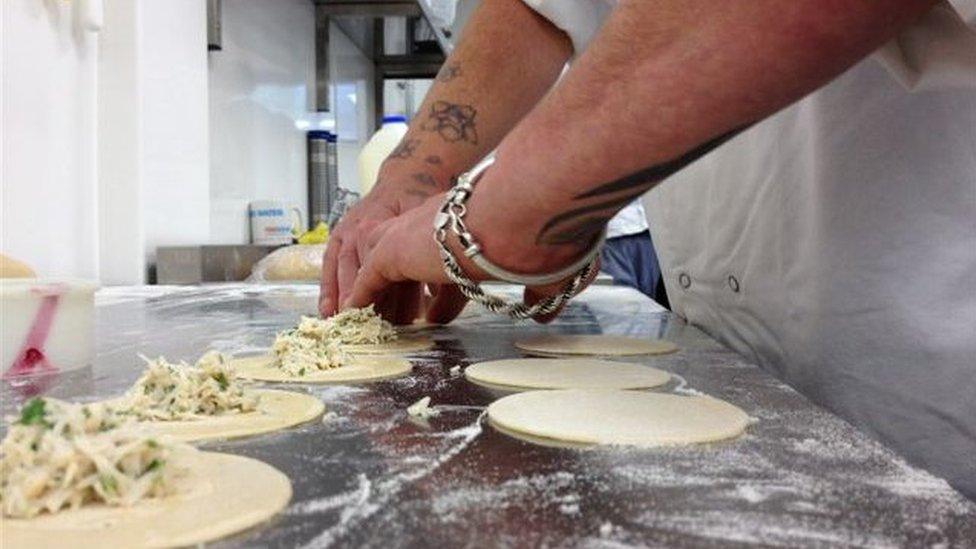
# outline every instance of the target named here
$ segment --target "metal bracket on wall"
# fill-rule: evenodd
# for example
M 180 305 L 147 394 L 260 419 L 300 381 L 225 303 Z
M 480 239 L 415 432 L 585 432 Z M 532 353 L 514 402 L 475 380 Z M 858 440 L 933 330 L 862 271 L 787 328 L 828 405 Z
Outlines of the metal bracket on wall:
M 376 19 L 373 24 L 374 98 L 374 113 L 375 127 L 379 129 L 385 110 L 383 95 L 384 91 L 384 80 L 389 79 L 430 79 L 435 78 L 445 59 L 445 55 L 438 53 L 434 54 L 428 53 L 410 53 L 403 55 L 385 55 L 384 50 L 384 24 L 382 19 Z
M 222 49 L 222 0 L 207 0 L 206 8 L 207 26 L 207 39 L 208 51 L 218 51 Z
M 330 74 L 329 59 L 330 17 L 324 5 L 318 3 L 315 8 L 315 71 L 316 75 L 315 84 L 315 110 L 319 112 L 331 112 L 331 98 L 329 90 Z
M 388 78 L 408 79 L 435 78 L 445 58 L 445 52 L 450 52 L 453 48 L 448 32 L 432 23 L 429 0 L 314 0 L 316 23 L 316 84 L 315 88 L 316 110 L 326 112 L 331 109 L 329 92 L 330 70 L 328 59 L 329 43 L 329 25 L 333 20 L 374 64 L 374 111 L 376 127 L 380 125 L 384 113 L 383 90 L 383 81 Z M 386 55 L 384 45 L 384 20 L 388 17 L 405 17 L 411 23 L 408 25 L 406 55 Z M 430 27 L 442 53 L 415 53 L 413 34 L 414 23 L 422 17 Z

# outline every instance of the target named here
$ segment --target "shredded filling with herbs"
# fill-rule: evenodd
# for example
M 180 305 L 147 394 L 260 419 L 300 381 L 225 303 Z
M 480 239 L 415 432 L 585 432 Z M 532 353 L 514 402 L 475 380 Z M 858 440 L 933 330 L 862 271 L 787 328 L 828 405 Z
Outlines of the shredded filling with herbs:
M 398 338 L 397 332 L 391 323 L 384 320 L 374 311 L 373 305 L 363 308 L 354 308 L 343 311 L 323 321 L 315 318 L 303 317 L 303 322 L 307 319 L 316 321 L 324 339 L 334 340 L 341 344 L 352 345 L 377 344 L 393 341 Z
M 348 354 L 344 352 L 339 342 L 323 338 L 323 333 L 319 326 L 323 321 L 313 317 L 303 317 L 297 328 L 284 331 L 278 334 L 271 348 L 275 356 L 274 366 L 293 376 L 300 377 L 314 371 L 331 369 L 343 366 L 349 359 Z
M 44 512 L 54 513 L 66 507 L 74 509 L 91 502 L 117 506 L 129 506 L 143 499 L 163 496 L 173 492 L 174 479 L 184 471 L 174 460 L 175 451 L 196 451 L 187 445 L 156 438 L 133 420 L 104 403 L 81 405 L 48 398 L 35 398 L 22 407 L 19 417 L 8 418 L 8 432 L 0 444 L 0 501 L 4 517 L 29 518 Z
M 159 421 L 192 420 L 210 416 L 238 414 L 254 411 L 258 404 L 258 396 L 247 389 L 239 378 L 235 369 L 219 352 L 211 351 L 202 356 L 193 367 L 185 363 L 173 364 L 162 358 L 147 361 L 146 371 L 124 397 L 123 410 L 143 420 Z
M 398 336 L 396 331 L 392 325 L 378 316 L 371 305 L 365 308 L 349 309 L 325 320 L 314 317 L 303 316 L 297 327 L 278 334 L 272 346 L 272 351 L 276 358 L 274 366 L 292 375 L 300 377 L 312 371 L 330 369 L 340 367 L 348 361 L 348 355 L 343 350 L 342 345 L 378 344 L 396 340 Z

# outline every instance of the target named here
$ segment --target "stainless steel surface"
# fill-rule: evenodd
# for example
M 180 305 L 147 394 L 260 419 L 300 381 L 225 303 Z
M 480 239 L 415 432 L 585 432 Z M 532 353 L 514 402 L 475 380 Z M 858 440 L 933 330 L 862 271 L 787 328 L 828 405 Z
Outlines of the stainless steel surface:
M 324 13 L 328 15 L 339 16 L 398 17 L 396 16 L 415 17 L 423 15 L 415 0 L 314 0 L 316 7 L 324 9 Z
M 336 23 L 341 31 L 374 63 L 372 98 L 374 126 L 378 130 L 384 113 L 383 82 L 387 79 L 430 79 L 435 77 L 444 59 L 444 52 L 449 52 L 453 47 L 446 30 L 434 22 L 430 6 L 416 0 L 380 1 L 374 0 L 315 0 L 316 34 L 316 110 L 330 111 L 328 51 L 330 22 Z M 406 42 L 397 54 L 388 55 L 384 46 L 385 38 L 384 21 L 392 18 L 401 21 L 408 30 L 403 35 Z M 430 41 L 430 48 L 415 48 L 414 34 L 411 30 L 422 17 L 431 29 L 434 40 Z
M 616 547 L 635 545 L 686 547 L 739 546 L 752 543 L 767 546 L 967 547 L 976 540 L 976 507 L 936 478 L 905 463 L 899 457 L 630 289 L 602 286 L 588 289 L 554 325 L 515 324 L 501 317 L 466 313 L 453 325 L 428 331 L 438 344 L 434 350 L 414 357 L 415 371 L 408 377 L 361 386 L 292 386 L 322 398 L 331 414 L 325 420 L 267 436 L 205 445 L 206 449 L 237 453 L 262 459 L 286 472 L 294 483 L 294 501 L 280 517 L 212 547 L 424 547 L 501 546 Z M 646 450 L 621 449 L 570 450 L 536 446 L 510 438 L 483 423 L 482 409 L 497 396 L 450 373 L 452 366 L 518 355 L 512 344 L 516 337 L 547 332 L 604 333 L 667 338 L 681 346 L 678 354 L 633 359 L 671 372 L 676 379 L 660 390 L 682 394 L 710 394 L 740 406 L 757 420 L 740 439 L 707 445 Z M 118 394 L 136 379 L 141 368 L 137 353 L 191 360 L 210 347 L 227 352 L 255 352 L 266 348 L 276 331 L 292 325 L 301 313 L 314 313 L 316 287 L 219 285 L 204 287 L 153 287 L 106 289 L 98 294 L 98 358 L 93 371 L 56 380 L 45 388 L 57 396 L 90 399 Z M 407 417 L 405 407 L 427 395 L 443 413 L 425 422 Z M 3 393 L 3 413 L 9 413 L 24 394 L 44 387 L 29 385 Z
M 336 144 L 333 137 L 326 137 L 325 132 L 309 132 L 307 139 L 307 151 L 308 197 L 309 217 L 308 228 L 312 229 L 320 222 L 330 223 L 330 216 L 337 193 L 338 185 L 337 154 Z
M 279 246 L 249 245 L 242 245 L 167 246 L 157 248 L 156 277 L 158 284 L 197 284 L 203 282 L 241 281 L 251 274 L 252 266 Z
M 403 17 L 416 19 L 425 15 L 415 0 L 383 1 L 355 0 L 315 0 L 315 16 L 316 80 L 315 84 L 316 110 L 322 112 L 331 112 L 330 71 L 328 60 L 330 36 L 330 23 L 335 22 L 339 27 L 358 48 L 377 65 L 381 65 L 380 57 L 384 57 L 382 42 L 383 31 L 378 32 L 380 47 L 376 47 L 377 38 L 374 34 L 377 24 L 381 27 L 385 17 Z M 436 74 L 437 67 L 430 73 L 430 67 L 426 67 L 422 74 Z M 383 69 L 378 67 L 378 77 L 382 83 Z M 383 112 L 379 112 L 376 119 L 377 128 Z M 412 60 L 413 56 L 396 56 Z

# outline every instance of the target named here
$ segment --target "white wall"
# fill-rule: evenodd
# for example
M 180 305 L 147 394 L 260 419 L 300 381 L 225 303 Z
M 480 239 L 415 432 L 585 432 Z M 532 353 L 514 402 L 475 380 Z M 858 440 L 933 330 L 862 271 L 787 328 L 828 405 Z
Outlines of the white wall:
M 33 264 L 42 274 L 99 278 L 106 284 L 142 283 L 157 246 L 217 242 L 247 242 L 246 203 L 257 198 L 282 198 L 306 206 L 305 128 L 318 126 L 321 116 L 310 112 L 309 93 L 314 77 L 314 10 L 310 0 L 229 0 L 224 2 L 224 51 L 211 53 L 208 66 L 204 0 L 105 0 L 105 26 L 99 35 L 81 31 L 75 12 L 80 3 L 56 0 L 0 0 L 0 68 L 2 72 L 0 138 L 0 250 Z M 356 189 L 356 156 L 372 130 L 372 65 L 346 36 L 333 25 L 331 60 L 334 103 L 345 115 L 337 126 L 340 136 L 340 183 Z
M 126 0 L 106 0 L 104 14 L 104 27 L 99 36 L 98 87 L 98 154 L 99 262 L 102 282 L 108 284 L 142 283 L 146 270 L 145 230 L 143 218 L 142 162 L 144 151 L 141 134 L 140 67 L 139 25 L 140 3 Z
M 101 278 L 105 284 L 144 283 L 148 266 L 154 261 L 157 246 L 207 243 L 210 230 L 206 23 L 205 1 L 199 0 L 105 0 L 105 24 L 100 36 L 98 71 L 98 108 L 99 218 Z
M 141 283 L 157 245 L 207 242 L 209 236 L 209 199 L 206 37 L 205 3 L 201 0 L 105 0 L 105 25 L 100 35 L 81 30 L 77 2 L 26 0 L 1 0 L 2 23 L 2 162 L 0 250 L 31 263 L 42 275 L 99 278 L 105 283 Z
M 141 4 L 140 29 L 140 87 L 142 150 L 142 181 L 145 218 L 144 224 L 147 261 L 154 262 L 156 246 L 164 245 L 205 244 L 210 236 L 208 81 L 206 25 L 206 2 L 202 0 L 143 0 Z M 113 0 L 119 3 L 132 0 Z
M 209 78 L 211 243 L 244 243 L 249 241 L 247 203 L 257 199 L 280 199 L 299 206 L 307 222 L 306 131 L 309 127 L 310 91 L 314 82 L 314 6 L 310 0 L 234 0 L 223 2 L 222 25 L 222 50 L 211 53 Z
M 28 262 L 42 275 L 96 278 L 98 274 L 98 249 L 96 196 L 96 35 L 80 30 L 74 3 L 32 0 L 1 0 L 0 5 L 0 68 L 1 72 L 0 167 L 0 250 Z

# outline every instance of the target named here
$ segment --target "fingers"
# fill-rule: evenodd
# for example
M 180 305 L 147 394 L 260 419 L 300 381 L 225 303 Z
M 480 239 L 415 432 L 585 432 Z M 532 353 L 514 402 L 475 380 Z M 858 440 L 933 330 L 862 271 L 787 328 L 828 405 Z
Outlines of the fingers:
M 373 267 L 371 261 L 360 271 L 353 289 L 348 298 L 343 303 L 343 307 L 364 307 L 376 302 L 380 299 L 389 288 L 392 282 L 385 277 L 378 269 Z M 384 307 L 384 313 L 390 311 L 388 303 L 383 303 Z
M 373 303 L 375 313 L 386 321 L 393 322 L 396 315 L 396 297 L 394 293 L 389 291 L 386 291 L 376 297 Z
M 319 307 L 320 314 L 324 317 L 328 317 L 335 314 L 339 305 L 338 294 L 338 258 L 342 245 L 342 237 L 334 235 L 327 244 L 323 260 L 320 286 Z
M 439 285 L 431 289 L 434 296 L 427 309 L 425 316 L 427 321 L 432 323 L 443 324 L 449 323 L 459 315 L 466 305 L 468 300 L 455 285 Z
M 394 285 L 392 293 L 396 298 L 396 312 L 393 322 L 397 325 L 403 325 L 412 324 L 419 316 L 421 311 L 422 295 L 422 285 L 415 282 L 401 282 Z
M 356 280 L 357 274 L 360 269 L 360 264 L 359 257 L 356 245 L 351 243 L 346 243 L 339 252 L 337 273 L 338 297 L 338 306 L 342 308 L 342 304 L 346 302 Z

